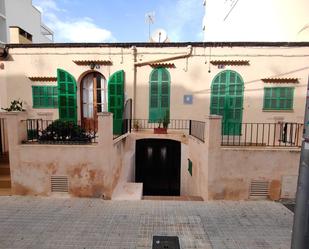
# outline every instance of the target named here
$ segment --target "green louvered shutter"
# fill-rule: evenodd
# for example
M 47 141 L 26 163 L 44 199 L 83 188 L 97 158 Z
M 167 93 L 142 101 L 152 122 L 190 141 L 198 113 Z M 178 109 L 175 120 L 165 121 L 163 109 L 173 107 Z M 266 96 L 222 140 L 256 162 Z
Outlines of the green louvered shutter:
M 109 78 L 108 85 L 108 111 L 112 113 L 113 113 L 113 133 L 116 134 L 122 134 L 123 117 L 124 105 L 124 72 L 125 71 L 121 70 L 116 72 Z
M 218 74 L 214 79 L 212 83 L 211 90 L 211 100 L 210 113 L 222 116 L 222 130 L 224 135 L 241 135 L 241 128 L 243 108 L 243 95 L 244 85 L 243 81 L 241 77 L 236 71 L 227 70 Z
M 149 105 L 149 122 L 158 122 L 159 120 L 163 120 L 167 112 L 167 114 L 169 118 L 170 102 L 170 76 L 168 71 L 164 68 L 158 68 L 153 70 L 150 76 L 150 82 Z
M 59 118 L 60 120 L 77 122 L 77 106 L 76 91 L 77 89 L 76 82 L 73 76 L 67 72 L 61 69 L 57 69 L 58 91 L 58 98 Z

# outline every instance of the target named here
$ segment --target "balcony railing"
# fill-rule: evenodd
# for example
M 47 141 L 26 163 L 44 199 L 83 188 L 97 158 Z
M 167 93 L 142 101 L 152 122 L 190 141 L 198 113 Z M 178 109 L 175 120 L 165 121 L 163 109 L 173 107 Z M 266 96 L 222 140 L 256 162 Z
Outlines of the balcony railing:
M 303 124 L 299 123 L 243 123 L 227 124 L 222 126 L 222 133 L 221 146 L 258 146 L 281 147 L 301 147 L 303 128 Z
M 129 119 L 125 119 L 121 122 L 123 122 L 122 125 L 122 132 L 119 134 L 114 134 L 113 137 L 114 140 L 119 137 L 127 133 L 130 133 L 131 131 L 131 120 Z
M 33 142 L 45 143 L 52 144 L 63 144 L 61 143 L 70 144 L 76 144 L 95 143 L 97 139 L 97 121 L 93 120 L 93 124 L 90 124 L 90 121 L 84 122 L 77 122 L 79 127 L 74 126 L 72 122 L 67 122 L 59 124 L 54 120 L 32 119 L 27 119 L 22 122 L 26 122 L 27 132 L 27 138 L 26 143 Z M 81 131 L 78 130 L 81 129 Z
M 205 141 L 205 122 L 193 120 L 190 120 L 189 127 L 189 135 L 193 136 L 203 142 Z
M 131 122 L 132 127 L 135 131 L 142 130 L 153 129 L 158 127 L 160 123 L 156 122 L 149 122 L 149 119 L 132 119 Z M 177 130 L 188 131 L 189 129 L 189 120 L 179 119 L 170 119 L 169 121 L 168 130 Z M 160 127 L 163 127 L 161 123 Z

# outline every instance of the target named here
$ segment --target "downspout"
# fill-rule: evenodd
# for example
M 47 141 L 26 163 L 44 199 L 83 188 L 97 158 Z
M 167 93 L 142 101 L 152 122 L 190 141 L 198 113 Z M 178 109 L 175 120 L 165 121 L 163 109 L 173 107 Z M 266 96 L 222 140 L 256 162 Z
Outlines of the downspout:
M 136 117 L 136 90 L 137 74 L 137 69 L 136 65 L 137 57 L 137 48 L 134 46 L 132 46 L 132 50 L 133 60 L 133 71 L 134 69 L 133 76 L 133 119 L 137 118 Z
M 135 66 L 138 67 L 145 66 L 151 64 L 159 63 L 174 60 L 181 59 L 190 57 L 192 54 L 192 52 L 193 50 L 191 45 L 190 44 L 187 48 L 188 52 L 182 55 L 181 55 L 170 57 L 154 60 L 147 61 L 143 62 L 135 62 Z M 135 58 L 136 60 L 136 57 Z

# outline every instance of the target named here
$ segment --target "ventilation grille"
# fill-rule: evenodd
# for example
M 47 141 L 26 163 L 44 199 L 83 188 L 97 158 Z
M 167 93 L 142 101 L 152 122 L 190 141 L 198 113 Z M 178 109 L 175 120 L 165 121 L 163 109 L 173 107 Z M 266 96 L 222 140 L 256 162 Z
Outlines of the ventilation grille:
M 51 176 L 51 192 L 55 192 L 68 193 L 68 177 L 66 176 Z
M 266 199 L 269 195 L 269 181 L 261 180 L 252 180 L 250 186 L 250 194 L 249 198 L 257 198 Z

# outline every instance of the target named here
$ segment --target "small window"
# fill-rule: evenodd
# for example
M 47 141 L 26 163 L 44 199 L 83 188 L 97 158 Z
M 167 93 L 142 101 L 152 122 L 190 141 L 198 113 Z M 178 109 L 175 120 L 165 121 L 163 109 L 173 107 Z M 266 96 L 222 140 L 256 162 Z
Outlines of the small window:
M 272 87 L 266 87 L 268 88 L 264 88 L 264 104 L 263 109 L 266 110 L 292 110 L 293 108 L 293 102 L 294 88 L 292 87 L 276 87 L 270 88 Z
M 58 91 L 57 86 L 32 86 L 33 107 L 34 108 L 58 108 Z

